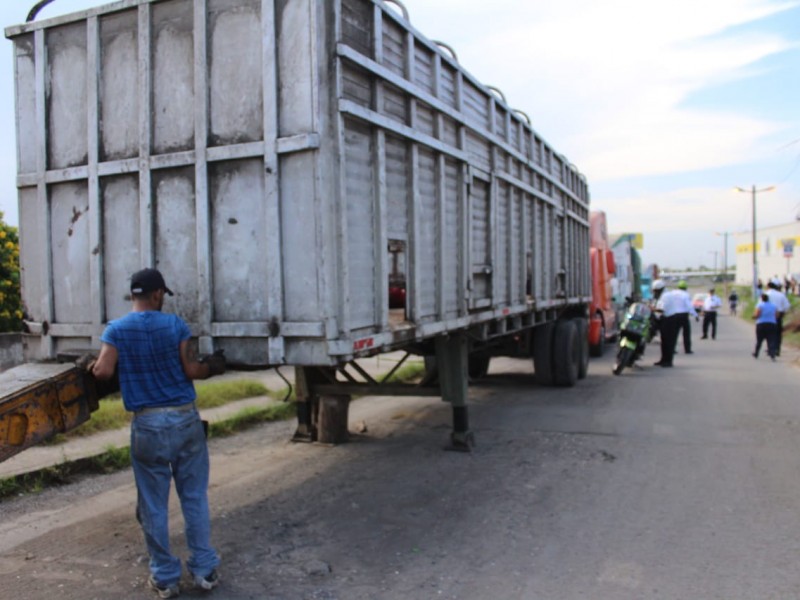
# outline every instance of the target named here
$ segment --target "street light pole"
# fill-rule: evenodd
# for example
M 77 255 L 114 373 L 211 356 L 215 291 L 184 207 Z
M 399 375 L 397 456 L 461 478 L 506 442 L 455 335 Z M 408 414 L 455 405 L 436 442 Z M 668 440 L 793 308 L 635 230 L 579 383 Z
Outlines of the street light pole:
M 726 232 L 715 232 L 715 235 L 720 236 L 724 236 L 723 261 L 723 271 L 724 293 L 726 299 L 728 296 L 728 280 L 727 276 L 728 256 L 728 238 L 729 232 L 725 231 Z
M 735 190 L 741 192 L 751 192 L 752 196 L 752 259 L 753 277 L 752 286 L 754 298 L 758 298 L 757 286 L 758 280 L 758 270 L 756 244 L 756 194 L 759 192 L 765 192 L 774 190 L 776 186 L 771 186 L 757 190 L 755 185 L 753 185 L 750 191 L 736 186 Z

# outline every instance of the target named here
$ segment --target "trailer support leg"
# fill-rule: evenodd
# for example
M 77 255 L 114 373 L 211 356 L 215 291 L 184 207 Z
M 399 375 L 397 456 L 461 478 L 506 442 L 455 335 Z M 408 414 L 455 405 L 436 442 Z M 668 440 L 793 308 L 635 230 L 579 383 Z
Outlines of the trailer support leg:
M 313 392 L 314 384 L 325 382 L 323 370 L 312 367 L 295 367 L 295 378 L 297 405 L 297 429 L 291 440 L 295 442 L 313 442 L 317 440 L 317 416 L 319 397 Z
M 447 449 L 469 452 L 474 444 L 474 436 L 469 427 L 467 400 L 468 378 L 468 343 L 466 337 L 462 332 L 448 336 L 443 336 L 436 339 L 436 354 L 440 385 L 443 400 L 451 403 L 453 410 L 453 430 L 451 434 L 451 444 Z
M 296 403 L 297 417 L 297 428 L 291 440 L 295 442 L 310 442 L 314 441 L 314 429 L 312 416 L 314 412 L 314 398 L 306 398 L 301 401 L 299 396 Z
M 296 367 L 295 372 L 297 403 L 297 428 L 292 438 L 294 442 L 318 442 L 326 444 L 340 444 L 348 441 L 348 419 L 350 395 L 321 394 L 314 386 L 330 384 L 336 381 L 336 373 L 334 368 Z

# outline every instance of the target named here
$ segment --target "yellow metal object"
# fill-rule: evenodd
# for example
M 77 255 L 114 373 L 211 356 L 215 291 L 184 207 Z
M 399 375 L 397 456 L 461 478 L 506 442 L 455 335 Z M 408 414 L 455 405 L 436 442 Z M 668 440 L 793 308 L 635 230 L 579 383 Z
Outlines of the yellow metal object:
M 27 365 L 1 374 L 0 382 L 5 394 L 0 399 L 0 462 L 25 449 L 59 434 L 68 431 L 89 419 L 91 413 L 98 408 L 99 397 L 94 379 L 81 369 L 67 365 Z

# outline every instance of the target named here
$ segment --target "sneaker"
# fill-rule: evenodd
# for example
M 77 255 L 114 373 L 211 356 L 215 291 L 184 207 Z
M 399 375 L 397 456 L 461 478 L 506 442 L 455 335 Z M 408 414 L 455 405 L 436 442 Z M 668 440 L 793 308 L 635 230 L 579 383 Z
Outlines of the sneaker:
M 178 583 L 176 583 L 169 585 L 164 585 L 157 583 L 153 576 L 151 574 L 148 580 L 148 587 L 157 593 L 160 598 L 165 599 L 178 597 L 180 594 L 180 589 Z
M 205 576 L 201 576 L 195 575 L 194 580 L 196 586 L 204 590 L 211 590 L 218 586 L 219 582 L 219 576 L 216 570 L 212 570 L 209 574 Z

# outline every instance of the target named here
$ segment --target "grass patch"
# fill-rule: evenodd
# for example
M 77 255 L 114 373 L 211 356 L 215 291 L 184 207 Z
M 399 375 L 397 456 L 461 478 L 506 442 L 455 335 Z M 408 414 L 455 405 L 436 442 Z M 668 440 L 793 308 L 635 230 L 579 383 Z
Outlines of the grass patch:
M 109 447 L 101 454 L 91 457 L 63 463 L 53 467 L 0 480 L 0 500 L 19 495 L 39 493 L 48 487 L 71 483 L 79 476 L 87 475 L 108 474 L 130 467 L 130 455 L 128 447 Z M 295 403 L 287 402 L 262 408 L 252 407 L 245 408 L 227 419 L 209 424 L 209 438 L 229 436 L 263 423 L 289 419 L 296 415 Z
M 108 447 L 101 455 L 64 463 L 46 469 L 0 480 L 0 500 L 20 495 L 38 493 L 50 486 L 72 483 L 79 476 L 90 474 L 108 474 L 130 467 L 129 447 Z M 267 395 L 280 401 L 287 397 L 288 388 L 274 391 L 253 380 L 233 380 L 199 384 L 196 387 L 198 397 L 197 401 L 199 408 L 209 408 L 250 397 Z M 264 423 L 290 419 L 296 417 L 296 403 L 291 401 L 278 403 L 265 407 L 247 407 L 228 418 L 209 425 L 209 438 L 226 437 Z M 124 427 L 130 423 L 131 417 L 124 409 L 121 398 L 117 395 L 102 400 L 99 409 L 93 413 L 90 420 L 67 434 L 59 434 L 55 439 L 63 442 L 67 438 L 86 436 L 102 431 Z M 415 362 L 402 366 L 388 381 L 395 382 L 409 382 L 424 376 L 425 368 L 423 364 Z M 295 395 L 293 390 L 289 398 L 294 399 Z
M 419 362 L 409 362 L 398 369 L 392 376 L 392 377 L 385 380 L 381 380 L 382 383 L 386 383 L 391 382 L 400 383 L 412 381 L 419 379 L 425 374 L 425 367 L 423 363 Z
M 285 389 L 281 392 L 271 392 L 260 382 L 252 380 L 231 380 L 196 384 L 197 406 L 201 409 L 213 408 L 247 398 L 268 395 L 272 397 L 285 397 Z M 99 409 L 93 412 L 90 419 L 75 429 L 65 434 L 58 434 L 47 443 L 51 444 L 57 444 L 74 437 L 84 437 L 105 431 L 123 428 L 129 425 L 133 415 L 125 410 L 120 394 L 116 394 L 100 400 Z
M 63 463 L 58 465 L 37 471 L 3 479 L 0 479 L 0 501 L 13 496 L 39 493 L 49 487 L 68 484 L 72 482 L 79 476 L 94 474 L 108 474 L 121 470 L 130 466 L 129 447 L 118 448 L 111 446 L 100 455 Z
M 229 381 L 219 381 L 207 383 L 201 383 L 196 385 L 197 398 L 197 404 L 200 409 L 212 408 L 224 405 L 230 402 L 252 397 L 267 395 L 269 391 L 264 385 L 257 381 L 253 380 L 231 380 Z
M 296 415 L 296 407 L 294 402 L 285 402 L 265 407 L 246 407 L 231 417 L 221 421 L 210 423 L 209 428 L 209 437 L 213 438 L 229 436 L 262 423 L 291 419 Z

